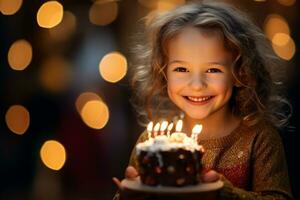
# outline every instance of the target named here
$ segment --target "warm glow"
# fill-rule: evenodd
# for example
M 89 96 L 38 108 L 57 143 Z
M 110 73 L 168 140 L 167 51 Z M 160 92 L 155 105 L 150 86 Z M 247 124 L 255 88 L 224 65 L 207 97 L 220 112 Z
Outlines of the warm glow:
M 283 46 L 287 45 L 290 39 L 290 36 L 284 33 L 276 33 L 272 39 L 272 43 L 278 46 Z
M 80 94 L 76 101 L 75 105 L 78 112 L 81 113 L 82 109 L 86 103 L 93 100 L 102 101 L 102 99 L 96 94 L 92 92 L 85 92 L 81 94 Z
M 14 42 L 9 49 L 8 54 L 8 62 L 11 68 L 15 70 L 24 70 L 30 63 L 32 59 L 32 48 L 29 42 L 25 40 L 18 40 Z
M 121 54 L 117 52 L 113 52 L 104 56 L 100 62 L 99 67 L 100 74 L 103 78 L 105 80 L 113 83 L 117 82 L 123 78 L 126 75 L 127 71 L 127 61 L 125 57 Z
M 66 153 L 65 149 L 63 145 L 57 141 L 53 140 L 48 140 L 50 141 L 46 141 L 42 146 L 40 152 L 40 156 L 43 163 L 49 168 L 53 170 L 59 170 L 64 166 L 66 159 Z
M 45 3 L 39 8 L 37 15 L 37 22 L 40 27 L 47 28 L 52 28 L 59 24 L 62 20 L 63 16 L 63 7 L 59 2 L 55 1 L 49 1 Z
M 297 1 L 295 0 L 277 0 L 279 3 L 285 6 L 290 6 L 295 5 L 293 4 Z
M 118 4 L 114 1 L 108 1 L 98 0 L 92 5 L 89 11 L 89 19 L 92 24 L 105 26 L 111 23 L 117 18 L 118 14 Z
M 182 120 L 178 120 L 176 126 L 175 130 L 177 131 L 175 132 L 181 132 L 183 124 L 183 121 Z
M 27 130 L 29 126 L 30 122 L 30 116 L 28 110 L 24 107 L 20 105 L 14 105 L 10 107 L 6 113 L 5 117 L 6 123 L 9 129 L 13 132 L 19 135 L 20 135 L 24 134 Z
M 5 15 L 12 15 L 16 13 L 20 8 L 22 5 L 22 0 L 0 0 L 0 12 Z
M 74 14 L 68 11 L 64 11 L 63 18 L 60 24 L 50 29 L 49 30 L 50 36 L 55 39 L 57 40 L 61 40 L 61 41 L 69 39 L 71 35 L 75 32 L 76 26 L 76 18 Z
M 83 106 L 81 113 L 81 116 L 83 120 L 86 124 L 88 126 L 95 129 L 100 129 L 104 127 L 107 123 L 109 118 L 109 112 L 108 108 L 104 102 L 102 101 L 93 100 L 88 102 Z
M 295 54 L 296 48 L 295 44 L 292 38 L 290 37 L 289 37 L 288 41 L 285 45 L 286 39 L 282 40 L 284 41 L 278 44 L 281 44 L 279 45 L 275 43 L 272 43 L 272 46 L 275 53 L 281 58 L 285 60 L 289 60 L 292 59 Z
M 69 64 L 61 57 L 55 56 L 54 57 L 48 58 L 42 65 L 40 71 L 40 80 L 43 87 L 48 90 L 53 92 L 57 92 L 65 90 L 69 84 L 71 80 L 71 72 Z
M 264 25 L 264 29 L 267 36 L 271 41 L 272 39 L 276 33 L 284 33 L 289 35 L 290 33 L 289 25 L 288 24 L 284 18 L 282 16 L 274 14 L 270 14 L 266 19 Z

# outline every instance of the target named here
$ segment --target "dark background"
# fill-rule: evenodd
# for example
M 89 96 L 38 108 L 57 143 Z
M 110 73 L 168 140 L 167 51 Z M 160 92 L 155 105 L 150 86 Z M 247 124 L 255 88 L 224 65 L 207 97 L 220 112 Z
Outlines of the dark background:
M 142 128 L 138 125 L 134 111 L 130 104 L 129 100 L 131 93 L 127 76 L 117 83 L 108 83 L 101 78 L 98 71 L 99 60 L 107 53 L 117 50 L 126 56 L 130 68 L 132 61 L 130 50 L 135 39 L 134 34 L 137 30 L 138 20 L 152 10 L 143 6 L 136 0 L 118 0 L 119 11 L 117 19 L 107 26 L 96 26 L 89 22 L 88 11 L 93 2 L 88 0 L 64 0 L 58 1 L 64 6 L 64 10 L 71 11 L 76 17 L 76 30 L 63 41 L 52 41 L 46 29 L 39 27 L 36 21 L 36 12 L 45 1 L 39 0 L 26 0 L 16 15 L 0 15 L 0 199 L 111 199 L 116 189 L 110 178 L 116 176 L 122 178 L 132 148 Z M 273 13 L 283 16 L 289 24 L 291 35 L 296 45 L 296 53 L 292 59 L 284 62 L 287 68 L 286 79 L 285 83 L 287 96 L 294 108 L 294 113 L 290 121 L 290 127 L 283 129 L 281 133 L 285 147 L 293 193 L 296 199 L 300 199 L 299 184 L 299 171 L 300 167 L 297 161 L 299 150 L 299 134 L 297 130 L 297 124 L 299 120 L 297 101 L 299 101 L 299 55 L 298 51 L 300 35 L 299 30 L 299 0 L 293 6 L 283 6 L 277 1 L 255 1 L 249 0 L 241 1 L 235 0 L 230 2 L 250 14 L 257 24 L 262 28 L 266 16 Z M 75 102 L 80 93 L 87 91 L 99 94 L 109 107 L 110 115 L 109 121 L 103 129 L 99 130 L 92 129 L 85 125 L 75 107 Z M 72 73 L 68 87 L 63 90 L 53 92 L 44 88 L 39 81 L 39 70 L 43 61 L 53 55 L 61 55 L 69 62 Z M 67 153 L 67 161 L 61 170 L 55 171 L 48 168 L 42 163 L 39 153 L 42 144 L 48 139 L 55 139 L 63 144 Z M 31 43 L 33 50 L 33 58 L 29 66 L 24 71 L 15 71 L 10 68 L 7 59 L 7 53 L 12 43 L 19 39 L 25 39 Z M 12 133 L 5 123 L 5 115 L 9 107 L 16 104 L 20 104 L 26 107 L 30 113 L 30 126 L 24 135 L 18 135 Z

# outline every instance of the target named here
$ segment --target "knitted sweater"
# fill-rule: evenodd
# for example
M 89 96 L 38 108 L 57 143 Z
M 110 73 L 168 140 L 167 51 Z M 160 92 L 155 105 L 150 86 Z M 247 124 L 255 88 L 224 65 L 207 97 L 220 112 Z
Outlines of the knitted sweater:
M 204 145 L 205 153 L 202 160 L 203 165 L 206 170 L 212 169 L 223 175 L 222 179 L 225 183 L 219 194 L 217 199 L 231 199 L 256 200 L 291 199 L 293 198 L 291 193 L 284 150 L 279 134 L 273 127 L 267 124 L 262 124 L 254 129 L 247 126 L 242 122 L 233 132 L 226 136 L 219 139 L 199 140 L 199 144 Z M 129 165 L 137 167 L 136 155 L 134 148 L 130 160 Z M 140 137 L 137 142 L 138 143 L 147 139 L 147 134 L 144 132 Z M 159 199 L 161 198 L 152 196 L 147 199 Z M 114 199 L 119 199 L 118 193 Z

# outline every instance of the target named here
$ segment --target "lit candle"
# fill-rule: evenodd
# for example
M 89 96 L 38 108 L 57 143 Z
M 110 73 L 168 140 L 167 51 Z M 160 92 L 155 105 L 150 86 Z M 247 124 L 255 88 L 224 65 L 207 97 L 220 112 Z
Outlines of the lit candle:
M 167 121 L 163 121 L 160 127 L 160 135 L 164 135 L 164 133 L 168 125 L 168 122 Z
M 197 143 L 197 138 L 200 133 L 202 130 L 202 125 L 201 124 L 197 124 L 193 127 L 192 132 L 192 137 L 191 135 L 192 139 L 194 139 Z
M 182 143 L 184 139 L 186 136 L 186 134 L 180 131 L 182 131 L 183 122 L 182 120 L 178 120 L 176 124 L 175 131 L 176 132 L 173 132 L 171 136 L 170 135 L 171 140 L 177 143 Z
M 154 137 L 156 137 L 158 132 L 160 128 L 160 123 L 156 123 L 156 125 L 154 127 Z
M 183 124 L 183 121 L 182 120 L 178 120 L 176 126 L 175 130 L 177 131 L 175 132 L 181 132 Z
M 168 125 L 167 132 L 167 136 L 170 137 L 170 131 L 171 131 L 173 127 L 173 123 L 171 123 Z
M 149 124 L 148 122 L 147 129 L 148 135 L 148 139 L 152 138 L 151 137 L 151 135 L 153 127 L 153 123 L 152 120 Z

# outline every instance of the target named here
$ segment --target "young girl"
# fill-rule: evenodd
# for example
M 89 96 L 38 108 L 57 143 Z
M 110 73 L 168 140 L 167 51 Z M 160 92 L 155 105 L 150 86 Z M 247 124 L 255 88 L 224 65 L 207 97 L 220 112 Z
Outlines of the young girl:
M 206 150 L 202 161 L 205 169 L 202 178 L 204 182 L 211 182 L 220 179 L 225 183 L 218 195 L 217 199 L 292 199 L 283 147 L 277 129 L 285 124 L 287 117 L 279 110 L 286 101 L 276 94 L 274 68 L 278 67 L 277 59 L 264 35 L 245 15 L 228 5 L 217 3 L 195 3 L 185 5 L 154 19 L 147 23 L 147 45 L 142 47 L 139 52 L 143 63 L 137 67 L 133 79 L 133 84 L 136 91 L 138 112 L 147 119 L 153 121 L 184 113 L 184 132 L 191 133 L 191 128 L 197 123 L 203 124 L 203 129 L 198 139 L 199 143 L 203 145 Z M 115 199 L 154 199 L 160 197 L 126 191 L 116 194 Z M 125 174 L 126 178 L 133 178 L 138 176 L 135 149 Z M 147 134 L 143 133 L 137 142 L 142 142 L 147 138 Z M 114 182 L 124 191 L 118 179 L 114 178 Z

